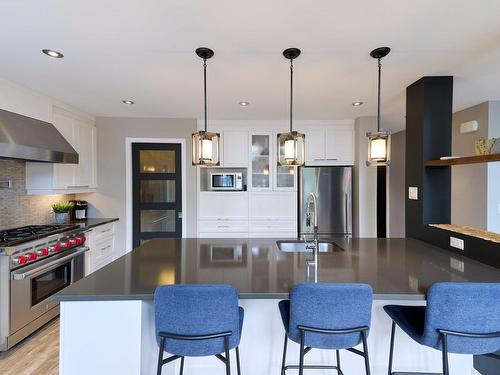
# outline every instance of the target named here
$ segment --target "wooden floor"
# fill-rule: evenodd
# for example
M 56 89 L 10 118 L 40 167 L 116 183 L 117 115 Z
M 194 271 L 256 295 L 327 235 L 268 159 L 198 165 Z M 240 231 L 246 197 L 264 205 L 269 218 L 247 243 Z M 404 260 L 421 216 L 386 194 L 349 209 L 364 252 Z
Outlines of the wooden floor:
M 0 352 L 0 374 L 5 375 L 58 375 L 59 353 L 59 319 L 57 318 L 43 327 L 38 331 L 15 346 L 6 352 Z

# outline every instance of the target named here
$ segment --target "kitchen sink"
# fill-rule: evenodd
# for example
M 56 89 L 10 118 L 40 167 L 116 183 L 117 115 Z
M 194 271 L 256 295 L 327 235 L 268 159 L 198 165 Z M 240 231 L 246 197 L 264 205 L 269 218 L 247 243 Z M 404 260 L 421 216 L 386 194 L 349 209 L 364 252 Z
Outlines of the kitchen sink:
M 305 241 L 301 240 L 285 240 L 281 241 L 277 241 L 276 243 L 280 251 L 287 252 L 312 252 L 312 250 L 306 247 Z M 342 251 L 342 249 L 333 242 L 324 240 L 318 241 L 319 252 L 322 253 L 329 252 Z

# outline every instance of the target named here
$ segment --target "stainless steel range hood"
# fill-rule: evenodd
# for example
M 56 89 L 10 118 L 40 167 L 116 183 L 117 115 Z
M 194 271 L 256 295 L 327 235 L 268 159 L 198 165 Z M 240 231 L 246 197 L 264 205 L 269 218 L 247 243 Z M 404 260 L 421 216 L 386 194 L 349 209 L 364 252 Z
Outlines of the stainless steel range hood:
M 78 154 L 53 124 L 28 117 L 0 109 L 0 158 L 19 159 L 29 161 L 57 163 L 68 163 L 77 164 L 79 160 Z

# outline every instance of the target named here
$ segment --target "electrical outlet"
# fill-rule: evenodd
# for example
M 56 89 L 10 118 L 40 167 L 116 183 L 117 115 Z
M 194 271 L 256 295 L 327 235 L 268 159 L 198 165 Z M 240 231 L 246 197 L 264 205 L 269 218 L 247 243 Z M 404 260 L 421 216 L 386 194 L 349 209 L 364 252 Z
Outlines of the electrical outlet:
M 464 250 L 464 241 L 465 240 L 454 237 L 452 237 L 450 235 L 450 246 L 461 250 Z
M 464 271 L 464 262 L 459 260 L 452 257 L 450 259 L 450 267 L 453 269 L 463 273 Z
M 418 200 L 418 187 L 409 187 L 408 190 L 408 199 L 414 200 Z

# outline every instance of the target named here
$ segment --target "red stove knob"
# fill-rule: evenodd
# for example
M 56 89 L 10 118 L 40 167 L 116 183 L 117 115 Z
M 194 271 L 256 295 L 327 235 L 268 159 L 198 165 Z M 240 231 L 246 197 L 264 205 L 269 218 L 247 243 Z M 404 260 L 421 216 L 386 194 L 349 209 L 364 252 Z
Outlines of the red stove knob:
M 65 246 L 66 248 L 70 248 L 72 246 L 72 242 L 68 240 L 68 241 L 65 242 Z
M 17 259 L 17 263 L 20 264 L 26 264 L 28 260 L 29 259 L 25 256 L 19 256 Z
M 44 256 L 48 256 L 49 254 L 49 250 L 47 248 L 43 248 L 39 250 L 39 255 Z
M 53 250 L 56 252 L 58 252 L 62 250 L 62 246 L 59 244 L 57 244 L 53 246 Z
M 28 256 L 29 260 L 32 261 L 36 260 L 38 256 L 36 252 L 31 252 L 33 253 L 29 253 Z

